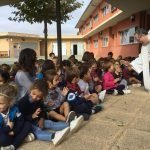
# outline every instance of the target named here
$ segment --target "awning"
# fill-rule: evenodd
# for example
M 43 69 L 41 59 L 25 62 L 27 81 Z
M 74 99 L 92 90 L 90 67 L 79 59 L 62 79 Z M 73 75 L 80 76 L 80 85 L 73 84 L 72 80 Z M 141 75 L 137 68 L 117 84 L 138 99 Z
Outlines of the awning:
M 135 13 L 145 10 L 149 10 L 150 8 L 150 0 L 106 0 L 107 2 L 118 8 L 119 8 L 119 9 L 124 11 L 124 13 L 127 13 L 131 15 L 134 13 Z

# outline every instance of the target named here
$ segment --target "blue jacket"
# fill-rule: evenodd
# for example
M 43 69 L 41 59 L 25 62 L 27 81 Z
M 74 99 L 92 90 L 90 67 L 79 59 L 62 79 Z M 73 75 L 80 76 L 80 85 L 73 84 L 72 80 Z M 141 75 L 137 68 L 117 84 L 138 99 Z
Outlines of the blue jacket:
M 14 106 L 10 108 L 9 111 L 9 115 L 8 113 L 10 121 L 14 123 L 14 125 L 13 129 L 9 129 L 11 128 L 9 126 L 4 124 L 4 119 L 2 115 L 0 113 L 0 133 L 9 133 L 10 131 L 14 131 L 12 132 L 17 133 L 21 128 L 23 126 L 24 120 L 21 113 L 20 112 L 18 108 L 19 107 Z

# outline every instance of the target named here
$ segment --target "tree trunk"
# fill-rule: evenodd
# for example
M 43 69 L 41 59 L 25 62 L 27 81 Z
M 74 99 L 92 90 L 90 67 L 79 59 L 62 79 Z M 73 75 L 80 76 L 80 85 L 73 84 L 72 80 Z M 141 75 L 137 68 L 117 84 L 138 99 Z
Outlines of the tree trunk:
M 47 39 L 48 33 L 47 24 L 47 20 L 45 18 L 44 23 L 44 37 L 46 38 L 44 38 L 45 52 L 45 61 L 48 57 L 47 46 Z
M 58 50 L 58 54 L 59 64 L 63 63 L 62 62 L 62 47 L 61 32 L 61 13 L 60 8 L 61 10 L 60 4 L 60 0 L 56 0 L 56 10 L 57 24 L 57 38 Z

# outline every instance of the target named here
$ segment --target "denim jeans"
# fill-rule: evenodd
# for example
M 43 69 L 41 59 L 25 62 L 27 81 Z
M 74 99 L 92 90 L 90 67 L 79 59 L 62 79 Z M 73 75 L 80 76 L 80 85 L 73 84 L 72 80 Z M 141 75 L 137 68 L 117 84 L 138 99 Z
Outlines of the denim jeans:
M 37 126 L 36 125 L 32 125 L 33 129 L 33 132 L 36 137 L 38 140 L 47 141 L 52 141 L 52 139 L 54 132 L 45 131 Z M 69 126 L 64 122 L 54 122 L 50 120 L 45 120 L 44 123 L 44 129 L 48 129 L 52 130 L 57 131 L 61 130 Z

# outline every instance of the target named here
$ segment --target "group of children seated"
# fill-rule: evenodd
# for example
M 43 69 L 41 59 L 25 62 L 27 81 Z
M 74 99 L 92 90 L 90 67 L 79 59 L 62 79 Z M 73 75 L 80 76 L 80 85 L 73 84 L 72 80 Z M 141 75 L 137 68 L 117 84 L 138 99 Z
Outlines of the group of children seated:
M 85 52 L 83 56 L 82 63 L 75 59 L 75 56 L 71 56 L 68 60 L 65 60 L 60 64 L 57 57 L 56 58 L 52 52 L 49 60 L 36 60 L 36 53 L 31 49 L 24 49 L 20 54 L 19 61 L 10 66 L 6 64 L 2 64 L 0 70 L 0 144 L 1 150 L 16 150 L 23 143 L 35 140 L 50 141 L 55 145 L 60 144 L 65 138 L 65 137 L 74 133 L 79 129 L 83 122 L 89 120 L 90 116 L 103 110 L 103 103 L 106 94 L 118 95 L 122 95 L 131 93 L 127 85 L 132 85 L 138 87 L 142 86 L 142 80 L 132 69 L 122 65 L 120 59 L 116 60 L 112 58 L 100 58 L 97 62 L 94 58 L 93 53 Z

